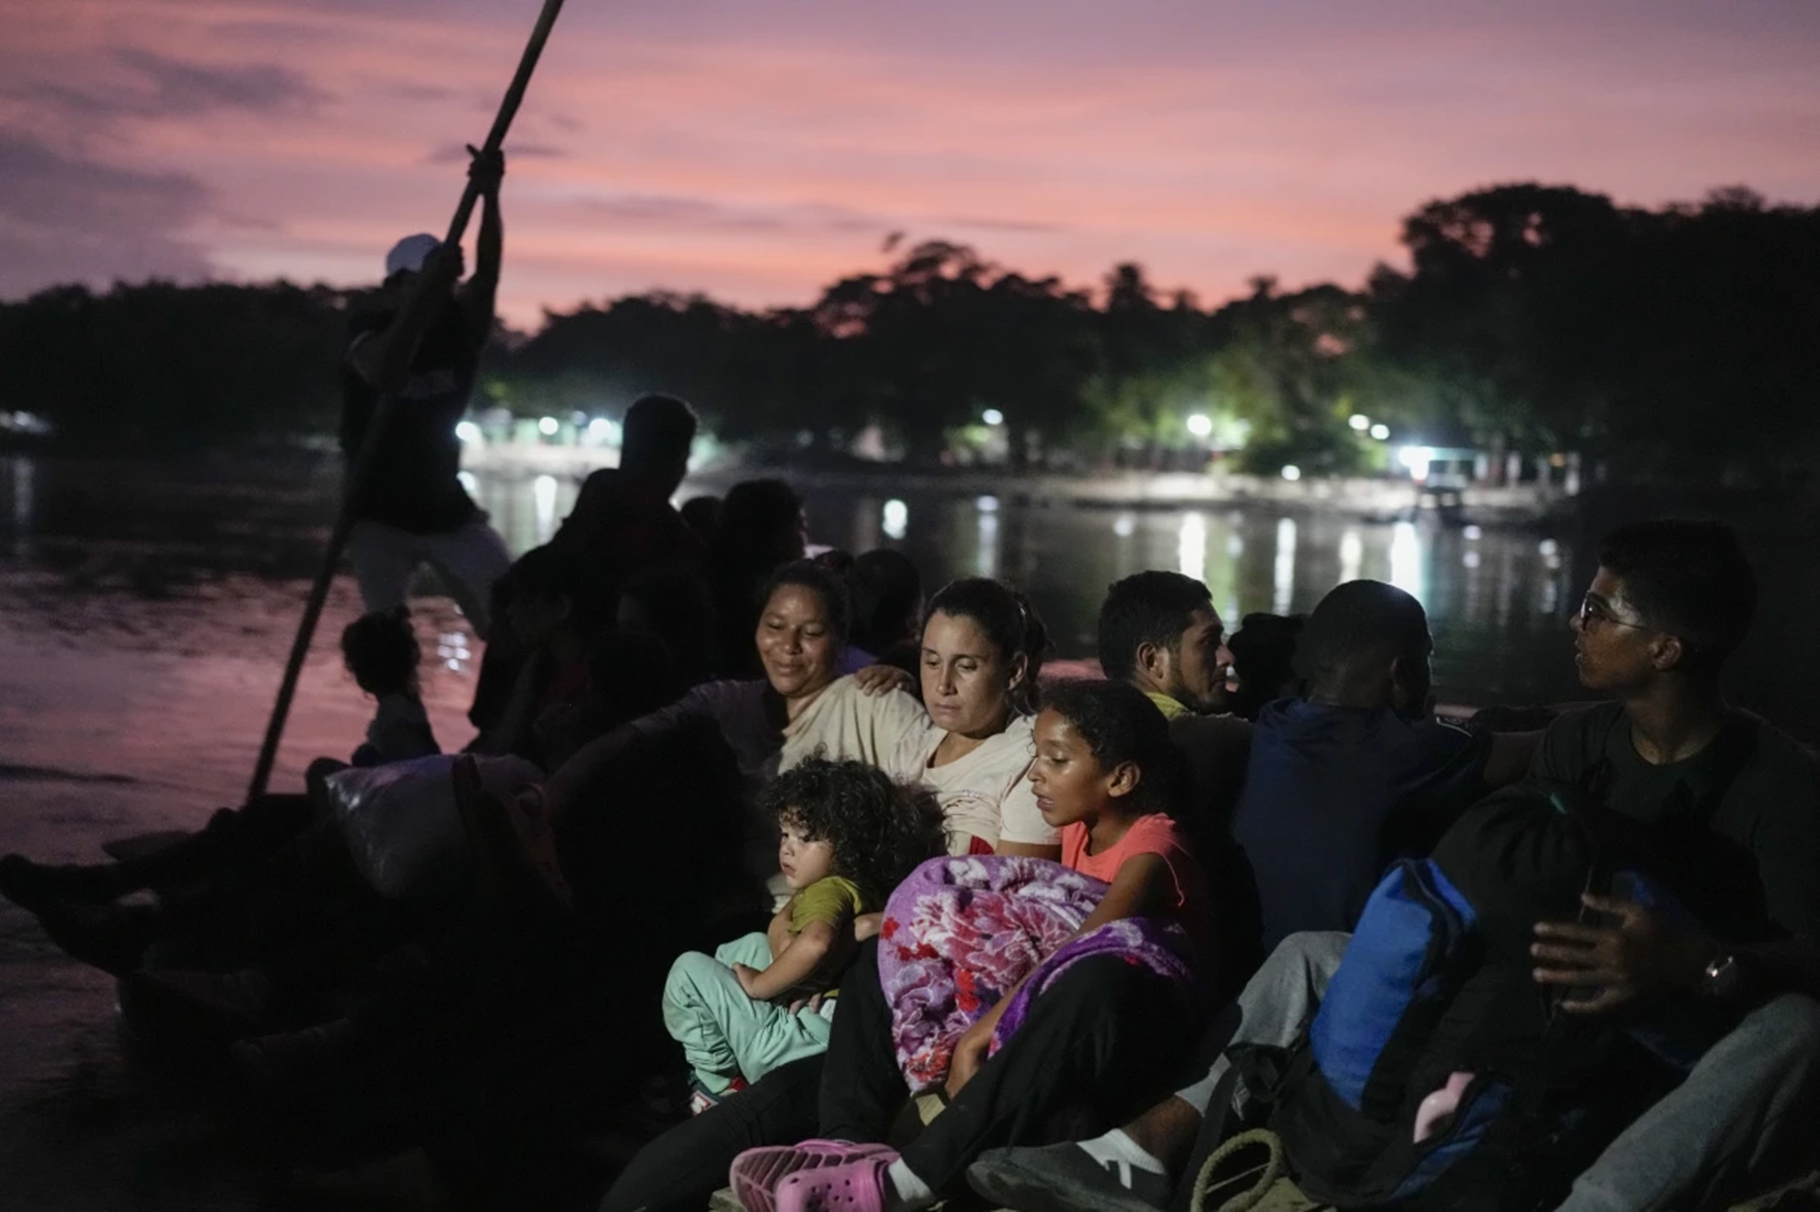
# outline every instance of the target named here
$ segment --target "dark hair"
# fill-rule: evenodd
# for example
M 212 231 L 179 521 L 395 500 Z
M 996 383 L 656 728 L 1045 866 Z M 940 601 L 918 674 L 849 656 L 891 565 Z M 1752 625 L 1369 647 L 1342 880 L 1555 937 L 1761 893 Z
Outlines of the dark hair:
M 1018 712 L 1028 713 L 1037 707 L 1037 678 L 1050 645 L 1046 627 L 1025 594 L 997 580 L 978 576 L 951 581 L 933 596 L 924 615 L 923 628 L 937 614 L 969 619 L 979 626 L 1007 665 L 1021 653 L 1027 662 L 1023 681 L 1010 692 L 1013 705 Z
M 898 783 L 876 767 L 854 760 L 835 761 L 816 755 L 780 775 L 760 792 L 759 806 L 780 821 L 792 823 L 810 840 L 828 840 L 833 846 L 833 874 L 848 878 L 880 902 L 919 864 L 944 852 L 946 845 L 945 823 L 940 807 L 926 791 Z
M 793 539 L 798 535 L 804 503 L 800 495 L 789 483 L 779 479 L 768 478 L 737 482 L 730 488 L 723 499 L 717 536 L 719 550 L 733 562 L 747 564 L 766 557 L 777 548 L 782 537 Z
M 681 505 L 679 513 L 683 520 L 704 544 L 711 544 L 718 529 L 722 506 L 722 500 L 716 496 L 705 494 L 690 498 Z
M 345 664 L 363 691 L 378 696 L 394 693 L 417 693 L 421 654 L 407 608 L 401 605 L 387 610 L 364 614 L 346 626 L 341 635 L 340 644 Z
M 807 558 L 848 581 L 851 589 L 851 576 L 855 563 L 855 557 L 847 550 L 836 548 L 830 548 Z
M 1043 707 L 1067 720 L 1085 741 L 1098 763 L 1106 769 L 1128 762 L 1138 767 L 1143 776 L 1132 802 L 1139 811 L 1175 811 L 1181 786 L 1179 754 L 1170 737 L 1168 721 L 1147 696 L 1125 681 L 1096 679 L 1061 681 L 1049 687 Z
M 620 463 L 622 469 L 637 472 L 667 465 L 686 465 L 693 440 L 697 432 L 697 418 L 687 403 L 670 395 L 648 394 L 640 397 L 629 406 L 623 420 Z
M 896 549 L 880 548 L 856 556 L 849 576 L 855 603 L 854 642 L 869 653 L 878 655 L 910 638 L 922 606 L 923 588 L 919 571 L 913 561 Z
M 1261 612 L 1244 615 L 1240 628 L 1227 642 L 1239 684 L 1237 694 L 1228 696 L 1228 707 L 1236 714 L 1252 720 L 1263 706 L 1283 694 L 1294 693 L 1288 686 L 1296 680 L 1295 663 L 1299 640 L 1307 621 L 1307 615 L 1283 616 Z
M 1371 580 L 1356 580 L 1339 585 L 1322 598 L 1307 619 L 1295 650 L 1294 671 L 1316 688 L 1334 689 L 1358 674 L 1368 662 L 1408 655 L 1427 655 L 1431 641 L 1425 611 L 1415 597 L 1391 585 Z
M 643 628 L 617 628 L 599 637 L 588 651 L 587 664 L 591 695 L 607 729 L 641 717 L 677 701 L 688 687 L 668 644 L 657 633 Z
M 581 630 L 590 629 L 605 618 L 609 603 L 618 600 L 593 564 L 572 551 L 552 543 L 526 551 L 507 571 L 509 599 L 533 598 L 549 601 L 566 598 L 570 603 L 570 623 Z
M 1178 572 L 1154 570 L 1138 573 L 1111 584 L 1098 616 L 1098 659 L 1108 679 L 1129 680 L 1135 675 L 1137 649 L 1146 642 L 1170 651 L 1176 650 L 1196 611 L 1212 609 L 1211 592 L 1204 583 Z
M 1722 523 L 1675 519 L 1663 519 L 1629 524 L 1607 534 L 1599 545 L 1599 564 L 1623 581 L 1625 595 L 1648 624 L 1682 639 L 1697 655 L 1715 664 L 1733 652 L 1749 631 L 1758 596 L 1757 578 L 1732 529 Z
M 787 563 L 776 569 L 766 581 L 758 598 L 758 608 L 762 612 L 764 606 L 779 589 L 788 586 L 799 586 L 810 590 L 818 595 L 828 615 L 830 627 L 838 645 L 844 647 L 851 636 L 852 622 L 851 596 L 846 580 L 837 573 L 814 560 L 804 559 Z

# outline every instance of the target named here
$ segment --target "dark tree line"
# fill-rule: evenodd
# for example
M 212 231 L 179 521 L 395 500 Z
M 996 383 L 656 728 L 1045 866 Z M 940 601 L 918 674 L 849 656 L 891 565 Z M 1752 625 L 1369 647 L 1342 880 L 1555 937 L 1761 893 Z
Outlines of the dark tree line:
M 1154 288 L 1137 265 L 1118 266 L 1093 291 L 1018 274 L 961 245 L 933 241 L 903 251 L 889 268 L 836 281 L 808 308 L 748 312 L 696 296 L 655 293 L 548 315 L 535 335 L 500 334 L 484 366 L 484 394 L 515 413 L 616 415 L 642 391 L 665 390 L 694 400 L 720 438 L 837 452 L 874 425 L 905 458 L 925 464 L 980 436 L 989 409 L 999 414 L 1014 463 L 1161 465 L 1181 451 L 1235 445 L 1241 466 L 1344 472 L 1382 464 L 1389 449 L 1346 423 L 1363 413 L 1404 441 L 1536 453 L 1575 450 L 1616 479 L 1699 478 L 1782 484 L 1800 476 L 1820 442 L 1820 208 L 1773 207 L 1745 190 L 1718 191 L 1701 204 L 1643 211 L 1571 188 L 1513 184 L 1427 204 L 1403 223 L 1411 270 L 1377 269 L 1363 293 L 1325 284 L 1290 293 L 1260 276 L 1247 296 L 1213 309 Z M 69 286 L 0 308 L 0 412 L 30 411 L 74 444 L 193 445 L 331 432 L 337 407 L 336 361 L 353 292 L 279 285 L 178 287 L 155 283 L 97 294 Z

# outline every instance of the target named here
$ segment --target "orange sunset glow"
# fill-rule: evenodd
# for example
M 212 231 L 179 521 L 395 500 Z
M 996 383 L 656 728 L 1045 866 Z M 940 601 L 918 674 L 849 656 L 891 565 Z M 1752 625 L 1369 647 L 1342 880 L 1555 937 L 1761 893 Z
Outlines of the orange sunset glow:
M 1649 206 L 1744 182 L 1776 200 L 1813 204 L 1820 184 L 1820 7 L 1797 3 L 1674 4 L 1160 3 L 1137 5 L 941 0 L 902 6 L 787 0 L 765 4 L 570 0 L 507 147 L 505 316 L 532 327 L 543 309 L 649 288 L 701 291 L 740 305 L 803 303 L 835 276 L 877 263 L 886 234 L 955 238 L 1022 270 L 1090 282 L 1118 260 L 1143 261 L 1159 282 L 1223 299 L 1256 273 L 1358 285 L 1375 261 L 1396 258 L 1398 219 L 1425 200 L 1508 179 L 1567 182 Z M 172 277 L 367 282 L 397 235 L 442 227 L 462 184 L 462 143 L 480 140 L 538 9 L 537 0 L 8 0 L 0 75 L 0 297 L 15 298 L 57 282 Z

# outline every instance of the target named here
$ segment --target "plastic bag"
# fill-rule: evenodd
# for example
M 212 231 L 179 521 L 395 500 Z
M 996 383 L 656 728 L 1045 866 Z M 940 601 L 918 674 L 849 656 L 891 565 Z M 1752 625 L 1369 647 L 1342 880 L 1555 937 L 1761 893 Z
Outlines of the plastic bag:
M 452 772 L 457 755 L 443 754 L 367 768 L 348 768 L 326 778 L 332 808 L 359 872 L 380 895 L 397 900 L 434 900 L 460 890 L 471 869 L 469 842 L 455 801 Z M 479 757 L 490 783 L 521 784 L 541 780 L 542 772 L 531 763 L 515 757 Z

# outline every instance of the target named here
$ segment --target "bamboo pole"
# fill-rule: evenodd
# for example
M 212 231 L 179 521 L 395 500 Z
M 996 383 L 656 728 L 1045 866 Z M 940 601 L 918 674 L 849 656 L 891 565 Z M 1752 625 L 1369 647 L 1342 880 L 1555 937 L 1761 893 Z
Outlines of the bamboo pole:
M 249 801 L 265 792 L 295 692 L 330 587 L 357 519 L 353 515 L 353 507 L 370 474 L 383 434 L 396 407 L 395 384 L 383 384 L 377 406 L 347 478 L 337 519 L 310 593 L 287 662 L 247 794 Z M 482 149 L 487 153 L 498 152 L 512 123 L 564 0 L 546 0 Z M 469 180 L 447 230 L 444 246 L 455 246 L 463 239 L 479 194 L 474 182 Z M 401 359 L 407 368 L 412 359 Z

